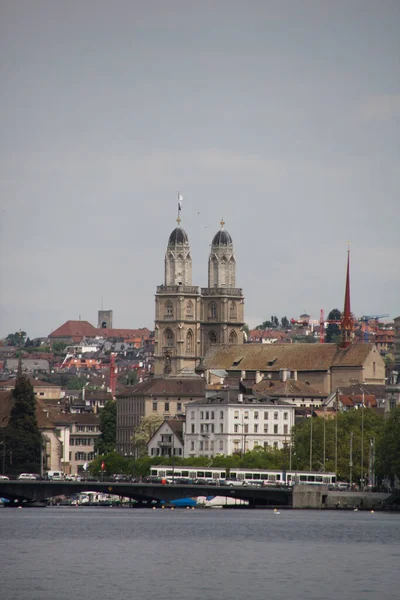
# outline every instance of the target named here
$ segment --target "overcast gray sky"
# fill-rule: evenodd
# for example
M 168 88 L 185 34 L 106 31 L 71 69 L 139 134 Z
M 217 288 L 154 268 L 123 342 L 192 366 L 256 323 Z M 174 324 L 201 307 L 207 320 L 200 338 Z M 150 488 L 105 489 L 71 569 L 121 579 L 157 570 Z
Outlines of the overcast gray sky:
M 163 282 L 164 254 L 168 237 L 175 224 L 178 190 L 183 194 L 183 222 L 192 246 L 194 285 L 206 286 L 209 245 L 223 215 L 234 243 L 237 262 L 237 282 L 246 296 L 245 319 L 252 326 L 274 315 L 294 317 L 305 311 L 317 319 L 320 311 L 343 306 L 347 241 L 351 242 L 352 309 L 356 315 L 386 313 L 393 317 L 400 315 L 400 166 L 400 4 L 397 0 L 273 1 L 263 0 L 112 0 L 2 0 L 0 4 L 0 192 L 1 204 L 0 337 L 21 328 L 31 337 L 48 334 L 66 320 L 82 318 L 96 324 L 98 308 L 113 308 L 115 327 L 153 327 L 155 287 Z

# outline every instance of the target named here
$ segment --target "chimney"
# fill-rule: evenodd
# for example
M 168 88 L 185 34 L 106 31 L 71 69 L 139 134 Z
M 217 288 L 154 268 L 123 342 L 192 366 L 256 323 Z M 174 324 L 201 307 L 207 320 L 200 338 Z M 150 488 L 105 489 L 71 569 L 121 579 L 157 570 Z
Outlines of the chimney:
M 263 374 L 262 376 L 259 370 L 257 370 L 255 376 L 255 383 L 258 384 L 263 378 Z
M 281 382 L 286 382 L 288 378 L 288 370 L 287 368 L 284 368 L 280 369 L 280 378 Z
M 241 393 L 238 394 L 238 400 L 237 398 L 238 403 L 243 403 L 243 394 Z
M 294 372 L 293 370 L 292 376 L 292 380 L 293 378 L 296 382 L 298 378 L 297 370 L 296 370 Z
M 242 370 L 241 373 L 241 380 L 243 381 L 246 377 L 246 371 Z

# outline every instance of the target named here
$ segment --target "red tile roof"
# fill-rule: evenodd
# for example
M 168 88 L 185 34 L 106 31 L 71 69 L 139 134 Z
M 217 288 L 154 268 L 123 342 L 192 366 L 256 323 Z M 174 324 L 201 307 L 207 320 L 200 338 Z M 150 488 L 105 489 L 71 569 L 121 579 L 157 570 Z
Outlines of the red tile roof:
M 78 341 L 84 337 L 93 337 L 116 338 L 129 339 L 139 337 L 142 339 L 148 338 L 151 332 L 148 328 L 132 329 L 116 329 L 112 328 L 108 329 L 96 328 L 87 321 L 75 321 L 69 320 L 51 333 L 50 332 L 49 338 L 55 339 L 60 338 L 70 338 Z

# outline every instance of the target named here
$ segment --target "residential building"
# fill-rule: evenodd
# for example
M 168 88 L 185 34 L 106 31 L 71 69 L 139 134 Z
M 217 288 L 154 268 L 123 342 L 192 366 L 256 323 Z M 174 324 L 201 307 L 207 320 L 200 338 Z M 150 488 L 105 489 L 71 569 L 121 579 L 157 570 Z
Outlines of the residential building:
M 22 374 L 31 374 L 50 373 L 50 367 L 48 359 L 32 358 L 24 358 L 20 359 L 16 358 L 6 358 L 4 366 L 4 370 L 13 373 L 13 372 L 17 373 L 19 367 L 19 363 L 21 363 Z
M 379 351 L 383 356 L 392 351 L 394 347 L 395 333 L 394 329 L 377 329 L 374 333 L 374 343 Z
M 116 446 L 118 453 L 130 455 L 134 454 L 134 446 L 132 439 L 134 428 L 138 426 L 143 418 L 152 415 L 157 415 L 166 419 L 183 414 L 187 403 L 203 398 L 205 393 L 205 379 L 190 372 L 187 376 L 183 374 L 179 377 L 157 378 L 150 378 L 132 387 L 123 389 L 116 393 L 117 413 Z
M 176 456 L 183 457 L 184 455 L 184 448 L 183 433 L 184 419 L 174 418 L 176 419 L 171 419 L 165 420 L 151 438 L 148 444 L 148 452 L 149 456 L 172 457 Z
M 320 390 L 315 387 L 308 384 L 297 379 L 297 372 L 292 373 L 293 378 L 287 378 L 288 372 L 285 368 L 280 371 L 281 376 L 281 380 L 277 381 L 270 379 L 263 379 L 252 386 L 252 391 L 268 395 L 270 398 L 282 400 L 297 407 L 320 407 L 327 397 L 327 393 Z
M 248 343 L 260 343 L 264 344 L 283 343 L 290 343 L 290 336 L 285 332 L 280 330 L 270 329 L 266 330 L 256 329 L 250 331 L 247 339 Z
M 38 399 L 47 400 L 58 400 L 62 398 L 65 394 L 61 387 L 57 385 L 47 382 L 28 376 L 27 378 L 31 384 L 35 395 Z M 16 380 L 15 378 L 2 381 L 0 381 L 0 390 L 12 390 L 15 388 Z
M 149 337 L 151 332 L 148 328 L 132 329 L 126 329 L 106 328 L 102 327 L 96 328 L 87 321 L 77 321 L 69 320 L 49 334 L 50 341 L 62 341 L 69 344 L 79 344 L 84 340 L 90 340 L 98 338 L 122 340 L 127 340 L 138 337 L 143 341 Z M 103 323 L 107 322 L 103 320 Z
M 96 441 L 101 434 L 100 427 L 100 418 L 98 414 L 90 413 L 78 413 L 71 416 L 71 428 L 69 438 L 69 464 L 70 472 L 74 474 L 82 473 L 85 462 L 89 462 L 93 460 L 95 456 L 95 449 Z
M 276 400 L 260 394 L 246 394 L 239 391 L 230 389 L 192 403 L 186 406 L 186 424 L 184 436 L 185 457 L 206 456 L 210 458 L 218 454 L 229 455 L 236 453 L 242 454 L 260 447 L 284 448 L 290 443 L 291 431 L 295 421 L 295 406 L 280 400 Z

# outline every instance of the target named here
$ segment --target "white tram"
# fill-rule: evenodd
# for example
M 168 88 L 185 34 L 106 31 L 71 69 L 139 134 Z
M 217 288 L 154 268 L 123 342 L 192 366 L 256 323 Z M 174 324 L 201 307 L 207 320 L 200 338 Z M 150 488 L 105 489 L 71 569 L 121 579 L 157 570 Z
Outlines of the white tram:
M 243 484 L 280 485 L 309 484 L 320 485 L 334 485 L 336 482 L 336 474 L 332 472 L 300 471 L 293 470 L 281 471 L 267 468 L 263 469 L 235 468 L 228 469 L 213 467 L 170 466 L 162 465 L 160 466 L 152 466 L 150 469 L 150 475 L 164 479 L 168 482 L 175 478 L 186 478 L 208 482 L 216 482 L 222 485 L 226 484 L 230 481 L 242 482 Z

